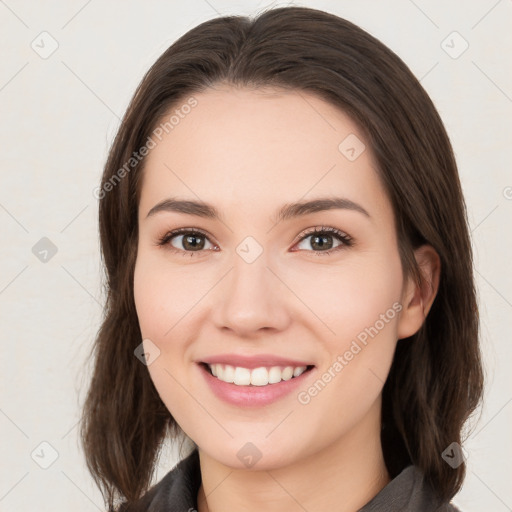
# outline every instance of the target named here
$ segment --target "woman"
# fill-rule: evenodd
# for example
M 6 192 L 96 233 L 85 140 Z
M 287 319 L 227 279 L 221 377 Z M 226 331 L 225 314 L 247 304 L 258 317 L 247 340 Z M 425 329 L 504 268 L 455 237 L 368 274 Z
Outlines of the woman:
M 472 269 L 472 255 L 463 197 L 450 141 L 430 98 L 403 62 L 383 44 L 353 24 L 334 15 L 308 8 L 290 7 L 270 10 L 255 18 L 225 17 L 205 22 L 182 36 L 157 60 L 140 83 L 112 146 L 99 190 L 101 244 L 108 278 L 106 314 L 95 343 L 95 370 L 84 409 L 82 436 L 89 469 L 103 491 L 109 510 L 153 510 L 338 510 L 457 510 L 449 502 L 463 484 L 465 465 L 460 445 L 462 427 L 481 399 L 483 378 L 478 340 L 478 316 Z M 193 451 L 148 492 L 160 448 L 165 439 L 191 440 Z

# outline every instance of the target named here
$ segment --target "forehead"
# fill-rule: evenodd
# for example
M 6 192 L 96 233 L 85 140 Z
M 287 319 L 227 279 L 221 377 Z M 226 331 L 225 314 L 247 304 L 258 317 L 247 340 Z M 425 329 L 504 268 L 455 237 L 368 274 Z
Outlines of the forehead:
M 376 170 L 376 166 L 371 150 L 358 126 L 340 109 L 311 93 L 270 88 L 250 89 L 222 85 L 193 95 L 195 107 L 183 108 L 188 98 L 173 106 L 164 118 L 163 123 L 173 115 L 174 124 L 168 125 L 159 138 L 153 137 L 156 144 L 146 158 L 142 183 L 140 210 L 143 216 L 157 202 L 169 195 L 202 200 L 209 203 L 237 209 L 256 208 L 268 216 L 268 210 L 288 202 L 329 195 L 346 197 L 357 202 L 364 202 L 369 210 L 391 210 Z

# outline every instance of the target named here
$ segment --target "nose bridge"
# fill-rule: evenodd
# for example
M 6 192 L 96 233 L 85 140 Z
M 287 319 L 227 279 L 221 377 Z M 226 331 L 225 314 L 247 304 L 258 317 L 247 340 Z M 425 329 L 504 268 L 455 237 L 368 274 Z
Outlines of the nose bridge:
M 236 252 L 233 256 L 231 270 L 224 280 L 224 284 L 221 288 L 222 298 L 216 307 L 219 326 L 226 326 L 236 331 L 248 331 L 271 327 L 281 329 L 286 319 L 285 296 L 283 287 L 274 270 L 271 270 L 272 264 L 268 256 L 269 254 L 257 240 L 252 237 L 247 237 L 236 247 Z

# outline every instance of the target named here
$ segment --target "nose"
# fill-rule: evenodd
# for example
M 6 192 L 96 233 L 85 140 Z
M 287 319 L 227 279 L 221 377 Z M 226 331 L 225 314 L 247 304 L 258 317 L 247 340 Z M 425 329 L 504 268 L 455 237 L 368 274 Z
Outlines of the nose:
M 278 272 L 269 266 L 269 261 L 264 252 L 252 262 L 238 255 L 233 258 L 233 265 L 230 270 L 219 285 L 217 295 L 214 299 L 219 302 L 213 308 L 216 326 L 220 329 L 228 329 L 240 337 L 253 337 L 263 331 L 273 330 L 280 331 L 286 329 L 291 317 L 290 302 L 293 295 L 284 283 Z

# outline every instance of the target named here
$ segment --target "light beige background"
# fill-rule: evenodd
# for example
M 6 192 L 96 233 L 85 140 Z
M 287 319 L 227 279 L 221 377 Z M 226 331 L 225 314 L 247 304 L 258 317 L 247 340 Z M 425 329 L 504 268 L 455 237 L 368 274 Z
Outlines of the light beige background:
M 0 318 L 2 339 L 0 413 L 1 444 L 0 511 L 103 511 L 101 498 L 85 468 L 77 437 L 77 422 L 88 379 L 83 363 L 101 319 L 102 292 L 97 225 L 97 201 L 93 195 L 111 142 L 129 100 L 144 72 L 174 40 L 202 21 L 226 14 L 255 14 L 273 3 L 254 1 L 192 0 L 188 2 L 99 0 L 50 1 L 0 0 L 0 119 L 2 147 L 0 154 Z M 455 147 L 474 240 L 476 272 L 482 318 L 482 341 L 488 378 L 485 405 L 480 420 L 465 446 L 469 456 L 468 476 L 462 491 L 454 500 L 465 512 L 512 511 L 512 441 L 511 330 L 512 302 L 511 254 L 512 194 L 511 155 L 512 83 L 510 62 L 512 51 L 512 2 L 508 0 L 481 0 L 470 2 L 449 0 L 341 1 L 295 1 L 345 17 L 366 29 L 394 50 L 421 80 L 439 110 Z M 160 462 L 158 480 L 177 462 L 172 448 Z M 50 240 L 58 252 L 38 253 L 43 236 Z

